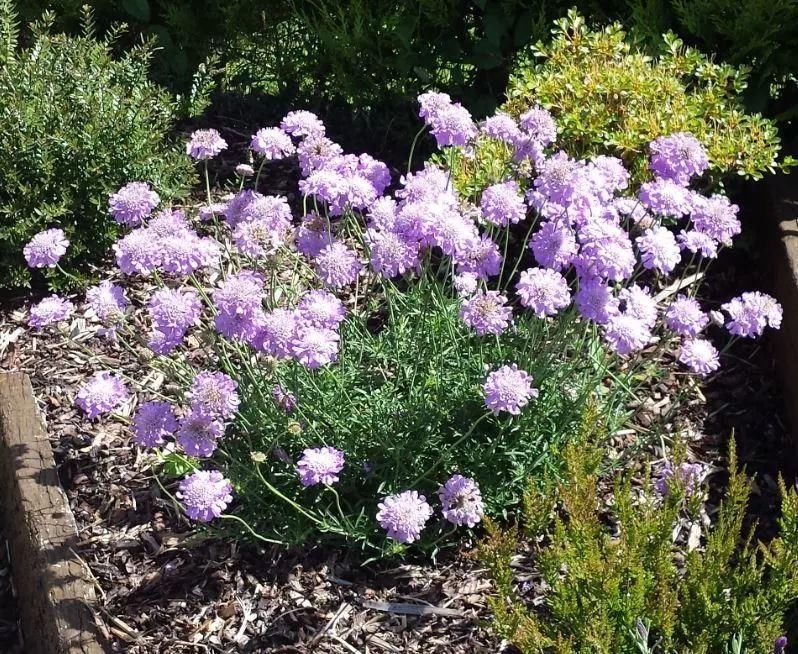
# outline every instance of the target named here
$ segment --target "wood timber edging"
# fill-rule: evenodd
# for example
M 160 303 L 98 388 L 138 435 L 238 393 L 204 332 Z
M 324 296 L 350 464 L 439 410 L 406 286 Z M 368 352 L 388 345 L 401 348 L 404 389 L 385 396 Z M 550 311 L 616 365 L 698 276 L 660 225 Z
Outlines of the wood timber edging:
M 10 548 L 12 572 L 17 593 L 26 653 L 31 654 L 102 654 L 93 613 L 89 606 L 95 602 L 94 586 L 88 580 L 84 565 L 74 553 L 77 536 L 75 521 L 60 483 L 47 435 L 37 408 L 29 378 L 21 373 L 0 373 L 0 504 L 0 517 Z

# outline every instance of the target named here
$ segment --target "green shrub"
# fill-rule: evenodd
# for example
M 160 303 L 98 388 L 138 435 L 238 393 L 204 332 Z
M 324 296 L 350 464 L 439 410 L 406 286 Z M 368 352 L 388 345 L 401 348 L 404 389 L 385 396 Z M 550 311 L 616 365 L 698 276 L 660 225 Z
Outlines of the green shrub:
M 105 254 L 117 230 L 107 211 L 108 195 L 129 180 L 149 181 L 160 194 L 176 194 L 194 178 L 188 159 L 165 139 L 173 124 L 174 103 L 168 94 L 147 80 L 151 50 L 149 46 L 136 47 L 119 59 L 110 56 L 116 33 L 97 41 L 90 18 L 86 20 L 83 36 L 71 37 L 49 32 L 50 16 L 33 27 L 33 41 L 30 47 L 18 48 L 16 18 L 11 1 L 0 3 L 0 63 L 0 158 L 0 286 L 15 287 L 28 284 L 31 279 L 21 254 L 22 247 L 37 231 L 57 225 L 63 228 L 72 243 L 68 257 L 62 263 L 74 270 L 82 270 Z
M 779 138 L 774 124 L 758 115 L 745 114 L 739 96 L 746 84 L 745 73 L 728 65 L 716 65 L 696 51 L 686 47 L 673 35 L 665 36 L 666 54 L 653 60 L 629 43 L 620 25 L 616 24 L 592 32 L 579 14 L 572 10 L 566 18 L 556 22 L 553 39 L 548 45 L 538 44 L 522 60 L 510 80 L 504 110 L 516 117 L 535 104 L 548 108 L 557 119 L 560 145 L 570 154 L 579 157 L 610 153 L 620 157 L 629 165 L 638 183 L 648 175 L 645 159 L 639 155 L 654 138 L 677 132 L 690 132 L 706 146 L 714 175 L 735 174 L 755 179 L 778 167 Z M 476 149 L 476 157 L 463 161 L 457 179 L 461 188 L 480 180 L 484 183 L 500 180 L 505 173 L 504 163 L 510 157 L 507 149 L 489 139 L 483 139 Z
M 798 597 L 798 493 L 782 484 L 781 536 L 767 544 L 757 543 L 742 530 L 750 488 L 749 479 L 738 469 L 733 447 L 730 458 L 731 477 L 713 528 L 702 530 L 702 545 L 682 554 L 673 543 L 674 526 L 682 515 L 696 519 L 701 497 L 674 482 L 665 498 L 655 498 L 650 480 L 639 490 L 626 477 L 615 484 L 613 506 L 605 507 L 599 500 L 597 468 L 601 458 L 599 450 L 571 444 L 566 450 L 566 472 L 561 482 L 547 487 L 531 486 L 525 500 L 525 515 L 538 538 L 533 548 L 546 590 L 543 605 L 527 608 L 516 592 L 510 562 L 517 550 L 517 536 L 489 524 L 489 534 L 477 552 L 492 576 L 497 594 L 492 600 L 496 631 L 517 645 L 524 654 L 554 653 L 627 654 L 722 654 L 729 652 L 772 653 L 774 640 L 783 633 L 783 618 Z

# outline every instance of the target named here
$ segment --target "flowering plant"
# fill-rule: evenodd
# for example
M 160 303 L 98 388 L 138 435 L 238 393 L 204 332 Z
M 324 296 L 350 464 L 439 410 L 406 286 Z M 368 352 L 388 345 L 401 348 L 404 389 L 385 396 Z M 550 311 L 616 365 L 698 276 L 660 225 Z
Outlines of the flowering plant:
M 723 194 L 704 195 L 690 186 L 709 166 L 703 144 L 686 132 L 658 138 L 649 146 L 651 178 L 636 189 L 623 162 L 608 155 L 576 160 L 557 148 L 557 125 L 548 111 L 532 106 L 517 121 L 500 114 L 479 125 L 443 92 L 420 95 L 420 115 L 450 166 L 479 138 L 492 138 L 513 154 L 504 179 L 467 198 L 455 191 L 448 167 L 428 163 L 396 180 L 385 165 L 366 154 L 350 155 L 326 136 L 323 122 L 307 111 L 290 112 L 277 127 L 259 130 L 251 142 L 259 166 L 243 170 L 238 190 L 220 203 L 207 182 L 207 161 L 227 147 L 216 130 L 195 132 L 185 151 L 205 168 L 207 197 L 204 206 L 155 209 L 159 200 L 144 183 L 131 183 L 112 196 L 108 209 L 118 222 L 134 227 L 114 247 L 117 265 L 127 280 L 146 280 L 145 300 L 132 307 L 123 288 L 109 281 L 89 291 L 88 302 L 106 335 L 134 351 L 151 350 L 150 364 L 178 383 L 173 395 L 139 383 L 139 405 L 131 425 L 134 442 L 190 470 L 178 493 L 190 518 L 204 522 L 220 516 L 239 521 L 252 535 L 270 542 L 301 542 L 313 533 L 334 534 L 377 549 L 417 542 L 432 548 L 454 530 L 475 526 L 485 514 L 499 515 L 520 502 L 527 477 L 560 466 L 559 452 L 579 429 L 585 409 L 595 406 L 610 429 L 619 424 L 639 371 L 653 361 L 707 376 L 719 367 L 719 353 L 705 331 L 753 338 L 782 320 L 776 300 L 756 291 L 741 295 L 709 315 L 696 296 L 704 268 L 740 230 L 736 208 Z M 81 390 L 76 401 L 91 420 L 129 400 L 131 381 L 103 371 Z M 258 193 L 258 180 L 270 160 L 297 157 L 302 203 L 297 221 L 287 198 Z M 67 316 L 72 306 L 50 297 L 32 311 L 31 325 L 40 329 Z M 63 241 L 38 236 L 31 265 L 58 260 Z

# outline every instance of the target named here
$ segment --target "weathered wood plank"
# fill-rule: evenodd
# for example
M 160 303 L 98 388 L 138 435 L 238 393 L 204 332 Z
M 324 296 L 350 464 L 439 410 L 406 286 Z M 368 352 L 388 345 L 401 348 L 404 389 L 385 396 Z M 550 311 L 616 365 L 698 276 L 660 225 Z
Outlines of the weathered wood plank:
M 71 551 L 77 541 L 76 525 L 59 481 L 50 446 L 27 376 L 20 373 L 1 373 L 0 378 L 0 485 L 3 528 L 11 547 L 12 571 L 19 598 L 19 606 L 27 653 L 32 654 L 99 654 L 103 651 L 99 644 L 93 616 L 86 604 L 95 601 L 94 588 L 87 580 L 84 568 Z

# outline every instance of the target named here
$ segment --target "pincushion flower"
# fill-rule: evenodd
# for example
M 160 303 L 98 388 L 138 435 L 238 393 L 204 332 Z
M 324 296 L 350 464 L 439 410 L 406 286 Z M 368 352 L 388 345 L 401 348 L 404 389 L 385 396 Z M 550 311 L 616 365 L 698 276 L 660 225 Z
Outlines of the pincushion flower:
M 571 300 L 567 282 L 560 273 L 544 268 L 533 268 L 521 272 L 516 286 L 516 290 L 522 305 L 533 310 L 536 316 L 542 318 L 553 315 L 570 304 Z
M 197 471 L 187 476 L 180 484 L 176 496 L 180 499 L 189 518 L 202 522 L 208 522 L 216 518 L 220 517 L 233 499 L 232 494 L 233 489 L 231 483 L 218 471 Z
M 272 253 L 285 242 L 290 223 L 277 226 L 264 219 L 255 219 L 239 223 L 233 233 L 233 241 L 238 251 L 253 258 L 263 258 Z
M 717 244 L 713 238 L 707 234 L 694 230 L 682 230 L 677 237 L 677 241 L 682 249 L 687 250 L 694 254 L 700 253 L 705 258 L 713 259 L 717 257 Z
M 68 319 L 74 309 L 73 303 L 68 300 L 57 295 L 52 295 L 43 299 L 31 307 L 28 322 L 29 325 L 40 330 L 45 327 Z
M 524 130 L 533 138 L 542 145 L 545 146 L 552 144 L 556 140 L 557 134 L 557 127 L 553 117 L 547 110 L 536 106 L 521 114 L 519 120 L 520 126 Z
M 408 239 L 396 232 L 367 229 L 365 237 L 369 247 L 370 263 L 373 270 L 387 278 L 396 277 L 419 267 L 420 263 L 419 255 L 420 251 L 418 243 Z
M 321 250 L 314 260 L 315 270 L 322 281 L 329 286 L 335 288 L 346 286 L 355 282 L 362 268 L 361 264 L 355 252 L 339 242 L 333 242 Z
M 498 246 L 489 236 L 483 234 L 477 239 L 466 239 L 461 247 L 457 248 L 452 256 L 458 273 L 471 273 L 480 279 L 485 280 L 500 273 L 503 259 Z
M 281 120 L 280 127 L 284 132 L 291 135 L 296 138 L 303 138 L 311 136 L 317 136 L 325 134 L 325 126 L 317 116 L 311 112 L 303 110 L 295 110 L 287 113 L 285 117 Z
M 254 175 L 255 171 L 253 167 L 249 164 L 245 163 L 241 163 L 236 166 L 235 171 L 237 175 L 244 177 L 250 177 Z
M 466 297 L 473 295 L 477 291 L 479 279 L 474 273 L 458 273 L 453 280 L 453 285 L 459 296 Z
M 664 497 L 670 494 L 676 485 L 682 488 L 686 497 L 689 497 L 699 490 L 703 478 L 705 473 L 704 466 L 699 463 L 694 463 L 684 462 L 675 468 L 669 460 L 660 469 L 654 484 L 654 488 L 657 493 Z
M 725 245 L 730 245 L 733 238 L 741 232 L 741 224 L 737 216 L 739 209 L 737 205 L 733 204 L 724 196 L 715 194 L 709 198 L 696 194 L 692 198 L 692 206 L 691 219 L 696 230 L 709 236 L 716 241 Z
M 286 413 L 291 413 L 297 408 L 297 400 L 295 395 L 287 390 L 280 384 L 275 384 L 272 389 L 272 396 L 278 407 Z
M 434 117 L 434 121 L 430 122 L 431 134 L 435 137 L 438 147 L 451 146 L 464 146 L 476 136 L 477 130 L 471 115 L 467 109 L 458 103 L 453 103 L 439 111 Z
M 767 325 L 777 330 L 781 326 L 783 311 L 779 303 L 771 296 L 761 292 L 755 291 L 744 293 L 721 306 L 731 319 L 725 324 L 730 333 L 741 337 L 752 338 L 760 336 Z
M 271 230 L 278 232 L 284 232 L 290 227 L 292 219 L 291 209 L 286 198 L 282 196 L 265 196 L 259 193 L 248 196 L 241 197 L 238 201 L 232 200 L 225 215 L 228 223 L 233 230 L 242 223 L 253 221 L 262 221 Z M 232 206 L 236 201 L 236 207 Z
M 147 305 L 150 317 L 154 328 L 164 334 L 179 334 L 180 338 L 193 326 L 198 324 L 202 308 L 202 302 L 197 292 L 192 289 L 186 289 L 182 290 L 166 288 L 162 288 L 153 293 Z
M 638 196 L 642 205 L 655 214 L 676 217 L 685 216 L 690 210 L 690 197 L 686 189 L 669 179 L 658 179 L 642 184 Z
M 252 137 L 250 146 L 253 151 L 261 155 L 268 160 L 281 159 L 291 155 L 295 152 L 295 147 L 289 136 L 282 130 L 275 127 L 269 128 L 261 128 Z
M 655 226 L 648 230 L 642 235 L 636 238 L 635 242 L 641 254 L 641 260 L 644 268 L 666 274 L 672 272 L 681 259 L 681 251 L 672 232 L 664 226 Z
M 680 294 L 667 310 L 665 314 L 665 324 L 677 333 L 683 336 L 695 337 L 706 327 L 709 322 L 709 317 L 706 313 L 702 311 L 698 301 L 692 298 Z
M 529 400 L 538 397 L 539 391 L 532 386 L 533 378 L 526 372 L 518 368 L 517 363 L 510 366 L 506 365 L 489 374 L 483 386 L 485 397 L 485 405 L 496 414 L 503 411 L 515 415 L 519 415 L 522 408 L 528 404 Z
M 519 127 L 515 120 L 510 116 L 500 112 L 484 120 L 482 131 L 488 136 L 504 142 L 511 145 L 515 144 L 522 135 Z
M 276 308 L 264 314 L 259 326 L 259 331 L 253 342 L 256 348 L 265 352 L 277 358 L 289 358 L 292 354 L 292 341 L 299 327 L 297 312 L 283 308 Z
M 343 150 L 340 145 L 328 138 L 322 135 L 313 135 L 306 138 L 297 146 L 296 150 L 300 167 L 301 174 L 306 177 L 312 173 L 323 168 L 330 162 L 343 154 Z
M 52 228 L 38 233 L 23 247 L 23 254 L 29 267 L 34 268 L 41 268 L 45 267 L 54 268 L 65 253 L 70 243 L 63 230 L 56 228 Z
M 434 512 L 424 496 L 413 490 L 408 490 L 403 492 L 387 496 L 378 506 L 378 512 L 376 517 L 380 525 L 387 533 L 387 537 L 402 543 L 411 543 L 419 539 L 422 531 L 426 523 Z
M 390 186 L 392 180 L 390 170 L 384 162 L 378 160 L 366 153 L 363 153 L 358 156 L 358 162 L 356 170 L 359 176 L 367 180 L 372 185 L 375 190 L 377 195 L 382 195 L 387 187 Z
M 238 410 L 240 402 L 237 390 L 239 384 L 228 375 L 222 372 L 203 371 L 195 376 L 186 394 L 190 402 L 192 410 L 203 412 L 226 419 L 232 418 Z
M 480 336 L 487 334 L 500 334 L 508 327 L 512 319 L 512 310 L 507 304 L 507 298 L 496 291 L 490 291 L 478 290 L 474 296 L 463 301 L 459 314 L 462 320 Z
M 258 332 L 264 317 L 262 300 L 264 283 L 261 275 L 252 271 L 245 270 L 229 276 L 213 292 L 212 296 L 214 306 L 217 312 L 215 319 L 215 327 L 222 334 L 228 338 L 240 338 L 246 340 L 253 338 Z
M 546 202 L 564 205 L 570 202 L 580 192 L 580 188 L 584 183 L 583 171 L 584 163 L 573 159 L 563 151 L 559 151 L 543 161 L 539 168 L 539 173 L 534 182 L 534 188 Z
M 559 271 L 571 264 L 578 251 L 578 245 L 572 229 L 565 222 L 543 221 L 537 232 L 533 235 L 529 246 L 537 262 L 544 267 Z
M 651 295 L 648 289 L 634 284 L 620 290 L 618 294 L 619 306 L 624 305 L 623 314 L 634 317 L 640 321 L 649 329 L 653 329 L 656 323 L 658 314 L 657 302 Z
M 186 153 L 195 160 L 206 160 L 214 157 L 227 148 L 227 143 L 215 129 L 201 129 L 193 132 L 186 146 Z
M 678 360 L 686 366 L 693 372 L 701 376 L 705 376 L 713 372 L 720 367 L 718 350 L 709 341 L 699 338 L 687 338 L 682 344 L 678 354 Z
M 306 448 L 296 467 L 301 483 L 304 487 L 308 487 L 320 484 L 330 486 L 339 480 L 338 474 L 343 469 L 345 462 L 344 452 L 332 447 Z
M 484 514 L 484 505 L 479 487 L 476 482 L 472 479 L 456 474 L 448 480 L 439 488 L 438 493 L 442 507 L 442 512 L 446 520 L 455 525 L 473 528 L 482 518 Z
M 650 343 L 653 338 L 649 326 L 639 318 L 625 313 L 611 316 L 607 322 L 604 333 L 605 340 L 613 351 L 621 355 L 628 355 L 643 348 Z
M 88 289 L 86 293 L 86 298 L 91 308 L 100 320 L 106 324 L 115 322 L 120 319 L 123 315 L 128 302 L 123 288 L 106 280 L 97 285 Z
M 702 174 L 709 166 L 709 159 L 706 151 L 702 144 L 691 134 L 683 132 L 660 137 L 650 143 L 650 167 L 658 177 L 671 180 L 683 186 L 688 185 L 692 177 Z
M 394 231 L 397 218 L 397 201 L 393 198 L 388 196 L 384 196 L 377 199 L 368 210 L 368 227 L 371 229 L 378 229 L 384 231 Z
M 346 310 L 342 301 L 334 295 L 324 290 L 312 290 L 304 295 L 297 305 L 297 310 L 302 319 L 312 324 L 330 329 L 337 329 L 346 316 Z
M 224 425 L 221 420 L 205 412 L 192 409 L 180 422 L 176 440 L 182 449 L 191 456 L 202 457 L 210 457 L 218 446 L 217 441 L 224 435 Z
M 599 324 L 606 324 L 612 316 L 618 314 L 619 304 L 617 300 L 613 295 L 611 288 L 599 278 L 580 278 L 579 287 L 574 296 L 576 306 L 581 315 Z
M 153 401 L 140 404 L 132 422 L 133 439 L 140 447 L 155 447 L 165 444 L 165 439 L 172 436 L 178 428 L 178 422 L 170 403 L 162 401 Z
M 484 219 L 491 223 L 502 227 L 520 222 L 526 218 L 526 207 L 517 182 L 510 180 L 510 181 L 494 184 L 484 190 L 481 197 L 480 205 Z
M 75 399 L 75 404 L 82 409 L 89 419 L 93 419 L 101 415 L 109 413 L 120 406 L 129 399 L 130 395 L 126 386 L 120 378 L 107 372 L 96 372 L 79 390 Z
M 323 217 L 314 212 L 310 212 L 303 219 L 296 232 L 295 244 L 298 251 L 306 256 L 310 258 L 314 258 L 327 246 L 333 244 L 333 237 L 327 220 Z
M 579 254 L 574 258 L 574 264 L 580 277 L 599 277 L 618 282 L 629 278 L 633 274 L 636 262 L 633 246 L 627 233 L 617 225 L 603 222 L 596 222 L 580 231 L 579 235 L 581 243 Z
M 308 368 L 314 370 L 337 360 L 338 352 L 339 336 L 334 330 L 308 325 L 298 329 L 296 336 L 291 341 L 291 351 L 294 358 Z
M 160 199 L 157 193 L 153 191 L 149 184 L 141 182 L 130 182 L 109 197 L 108 204 L 109 210 L 115 220 L 120 224 L 134 227 L 140 225 L 142 221 L 148 217 L 159 203 Z

